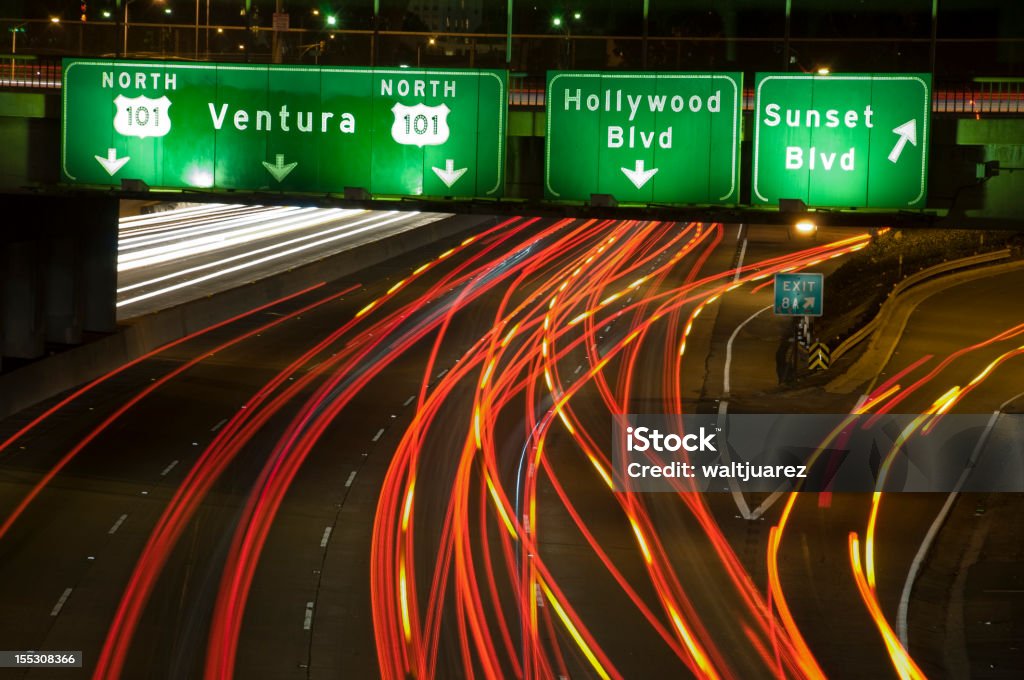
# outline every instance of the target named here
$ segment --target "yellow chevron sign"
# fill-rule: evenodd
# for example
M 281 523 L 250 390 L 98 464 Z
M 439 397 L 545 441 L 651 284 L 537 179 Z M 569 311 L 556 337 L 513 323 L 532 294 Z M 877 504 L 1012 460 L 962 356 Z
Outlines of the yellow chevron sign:
M 808 356 L 808 368 L 812 370 L 828 370 L 830 363 L 831 351 L 827 344 L 820 342 L 815 342 L 810 346 Z

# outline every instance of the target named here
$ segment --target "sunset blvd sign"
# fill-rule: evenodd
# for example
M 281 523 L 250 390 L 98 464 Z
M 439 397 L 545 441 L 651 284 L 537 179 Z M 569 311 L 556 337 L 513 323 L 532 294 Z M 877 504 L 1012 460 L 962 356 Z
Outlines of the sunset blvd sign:
M 849 208 L 924 208 L 926 196 L 931 100 L 931 80 L 929 74 L 834 74 L 825 76 L 783 73 L 758 73 L 755 85 L 754 155 L 752 175 L 752 203 L 777 204 L 780 199 L 800 199 L 810 206 Z

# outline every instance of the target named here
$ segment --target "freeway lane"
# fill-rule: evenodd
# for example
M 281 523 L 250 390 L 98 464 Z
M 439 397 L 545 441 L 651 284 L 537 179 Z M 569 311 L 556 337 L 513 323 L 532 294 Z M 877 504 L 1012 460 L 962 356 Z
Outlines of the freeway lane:
M 191 371 L 185 383 L 170 385 L 142 403 L 137 419 L 131 411 L 127 422 L 119 422 L 83 456 L 80 470 L 77 462 L 40 496 L 40 504 L 55 496 L 45 512 L 26 517 L 23 524 L 15 524 L 6 547 L 10 552 L 3 562 L 12 601 L 25 602 L 24 619 L 5 618 L 7 638 L 27 647 L 80 646 L 95 661 L 104 631 L 126 577 L 158 513 L 173 490 L 203 446 L 256 388 L 319 337 L 319 329 L 333 329 L 341 318 L 351 318 L 368 300 L 355 297 L 335 310 L 330 302 L 317 318 L 302 313 L 302 323 L 280 316 L 290 309 L 277 307 L 259 314 L 258 324 L 281 320 L 282 324 L 246 342 L 261 345 L 234 355 L 224 351 Z M 97 412 L 105 414 L 159 374 L 163 365 L 177 366 L 187 357 L 202 356 L 213 346 L 205 342 L 187 346 L 187 352 L 144 363 L 93 392 L 68 421 L 66 413 L 14 446 L 19 453 L 8 458 L 8 470 L 23 482 L 7 489 L 3 506 L 9 509 L 26 491 L 25 481 L 32 479 L 95 424 Z M 201 660 L 205 640 L 200 633 L 198 650 L 176 640 L 172 630 L 188 628 L 190 612 L 204 612 L 203 598 L 190 596 L 213 570 L 216 583 L 215 549 L 189 557 L 189 550 L 179 559 L 187 571 L 202 567 L 200 573 L 159 590 L 153 600 L 173 603 L 157 620 L 141 649 L 152 651 L 136 661 L 142 667 L 131 671 L 129 677 L 169 669 L 176 656 Z M 202 520 L 207 536 L 223 536 L 244 481 L 244 469 L 232 474 L 226 488 L 213 498 Z M 363 273 L 376 279 L 366 294 L 381 295 L 393 283 L 397 275 L 423 263 L 409 259 Z M 70 580 L 79 598 L 67 598 L 57 617 L 49 618 L 49 590 Z M 70 498 L 80 498 L 87 491 L 88 509 L 64 503 Z M 118 553 L 114 557 L 97 552 L 107 540 Z M 112 534 L 108 533 L 122 513 L 130 515 Z M 17 585 L 22 583 L 38 584 L 40 592 Z M 40 577 L 51 569 L 56 572 L 52 581 Z M 133 537 L 127 547 L 115 538 Z M 92 537 L 89 547 L 76 543 Z M 29 610 L 43 614 L 38 618 L 29 615 Z M 33 531 L 47 526 L 49 533 Z M 58 440 L 41 440 L 44 434 Z
M 131 318 L 232 288 L 310 263 L 363 244 L 394 236 L 449 216 L 445 214 L 287 207 L 206 205 L 185 207 L 153 214 L 122 218 L 119 231 L 117 304 L 119 319 Z
M 610 415 L 635 409 L 714 412 L 707 385 L 719 306 L 767 282 L 775 271 L 805 268 L 864 246 L 867 236 L 842 231 L 816 242 L 781 242 L 775 232 L 753 231 L 739 272 L 733 226 L 643 222 L 514 219 L 300 295 L 135 365 L 12 442 L 0 460 L 0 509 L 9 521 L 0 528 L 0 594 L 18 607 L 2 632 L 26 648 L 84 648 L 91 677 L 558 677 L 636 677 L 643 674 L 733 678 L 887 672 L 890 663 L 849 575 L 847 532 L 863 529 L 864 499 L 793 511 L 781 551 L 785 565 L 772 593 L 766 593 L 764 550 L 747 551 L 750 523 L 737 520 L 731 495 L 613 493 L 609 475 Z M 21 510 L 34 485 L 112 412 L 124 409 Z M 887 599 L 890 537 L 882 506 L 878 598 Z M 836 569 L 793 556 L 801 534 L 811 535 L 803 554 L 827 556 Z M 834 586 L 837 599 L 809 603 L 797 593 Z M 34 415 L 22 414 L 0 425 L 7 438 Z M 832 651 L 838 631 L 859 656 Z M 851 628 L 831 627 L 842 604 Z M 786 618 L 781 592 L 790 598 L 797 626 Z M 758 526 L 779 523 L 778 506 Z M 154 392 L 133 405 L 140 389 Z M 835 525 L 818 532 L 823 516 Z

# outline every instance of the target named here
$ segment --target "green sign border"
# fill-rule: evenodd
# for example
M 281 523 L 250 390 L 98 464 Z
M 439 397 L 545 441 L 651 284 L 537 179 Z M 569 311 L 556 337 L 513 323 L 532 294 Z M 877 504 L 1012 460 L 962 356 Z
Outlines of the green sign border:
M 754 124 L 753 155 L 751 183 L 751 197 L 765 205 L 774 205 L 774 202 L 762 196 L 758 191 L 758 181 L 761 114 L 761 89 L 766 82 L 777 80 L 834 81 L 872 81 L 876 80 L 891 81 L 917 81 L 924 89 L 924 107 L 922 119 L 922 147 L 921 191 L 919 195 L 904 208 L 909 208 L 924 200 L 927 187 L 928 145 L 930 142 L 929 127 L 931 108 L 931 87 L 917 75 L 905 74 L 831 74 L 827 75 L 807 74 L 793 74 L 770 72 L 757 72 L 755 76 L 756 87 L 753 112 L 755 119 Z
M 368 74 L 372 77 L 378 74 L 410 76 L 446 75 L 476 77 L 487 75 L 498 81 L 499 96 L 497 131 L 497 182 L 493 188 L 485 192 L 485 197 L 501 192 L 505 179 L 505 150 L 508 97 L 505 80 L 491 70 L 469 70 L 356 67 L 300 66 L 265 64 L 251 64 L 245 65 L 215 62 L 199 64 L 151 60 L 123 60 L 113 59 L 105 60 L 66 58 L 62 71 L 61 114 L 61 169 L 64 176 L 77 183 L 78 179 L 67 170 L 67 136 L 68 75 L 75 66 L 109 67 L 116 64 L 190 70 L 233 70 L 244 71 L 269 69 L 282 72 L 325 72 L 361 74 Z M 169 187 L 171 188 L 198 189 L 197 187 Z M 370 131 L 371 144 L 376 131 Z M 474 200 L 467 196 L 455 200 Z M 217 190 L 216 185 L 207 189 Z M 479 97 L 477 104 L 479 116 Z M 371 90 L 370 99 L 374 96 Z
M 738 199 L 739 189 L 740 115 L 743 94 L 742 85 L 737 83 L 731 76 L 733 72 L 714 73 L 696 72 L 692 73 L 674 72 L 634 73 L 625 73 L 594 71 L 558 71 L 555 76 L 548 79 L 545 95 L 545 106 L 546 122 L 544 183 L 546 189 L 555 197 L 562 196 L 552 188 L 550 182 L 550 162 L 551 146 L 549 142 L 551 133 L 552 117 L 547 107 L 551 99 L 551 90 L 558 79 L 564 77 L 641 79 L 653 77 L 671 79 L 724 79 L 734 87 L 736 105 L 733 112 L 733 129 L 732 170 L 731 177 L 732 187 L 729 193 L 716 200 L 724 202 L 735 194 Z

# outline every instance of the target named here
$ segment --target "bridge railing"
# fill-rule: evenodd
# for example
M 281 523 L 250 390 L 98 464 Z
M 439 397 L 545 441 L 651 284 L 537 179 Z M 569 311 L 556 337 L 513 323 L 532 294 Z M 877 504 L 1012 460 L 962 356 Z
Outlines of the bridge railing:
M 383 64 L 393 66 L 511 68 L 510 107 L 544 108 L 545 72 L 548 68 L 604 70 L 640 69 L 645 60 L 649 70 L 740 70 L 750 78 L 756 70 L 782 69 L 783 41 L 776 38 L 673 36 L 644 39 L 634 36 L 606 36 L 559 34 L 513 36 L 511 58 L 506 62 L 507 37 L 503 34 L 349 30 L 330 31 L 296 28 L 277 33 L 280 62 L 296 64 L 357 65 Z M 272 60 L 274 32 L 267 27 L 254 31 L 237 26 L 131 23 L 127 32 L 112 21 L 88 22 L 0 19 L 0 35 L 12 35 L 12 52 L 0 55 L 0 88 L 52 89 L 60 87 L 60 60 L 62 56 L 111 57 L 265 63 Z M 939 40 L 935 47 L 939 73 L 934 84 L 933 111 L 938 114 L 969 115 L 1019 115 L 1024 113 L 1024 79 L 1017 77 L 976 77 L 971 63 L 989 64 L 994 70 L 986 74 L 1021 70 L 1014 54 L 1024 54 L 1024 39 Z M 929 71 L 931 41 L 919 38 L 895 40 L 802 38 L 790 40 L 791 70 L 808 70 L 820 64 L 831 64 L 835 71 Z M 748 87 L 744 97 L 744 110 L 752 110 L 753 93 Z
M 797 34 L 786 40 L 781 32 L 750 36 L 715 34 L 685 35 L 686 24 L 675 25 L 673 35 L 653 35 L 647 39 L 634 35 L 599 35 L 574 32 L 570 27 L 538 34 L 516 33 L 511 38 L 511 54 L 506 54 L 506 33 L 439 32 L 350 28 L 302 27 L 302 20 L 293 20 L 293 28 L 274 32 L 265 16 L 259 26 L 178 23 L 171 17 L 160 23 L 130 21 L 127 30 L 113 19 L 87 21 L 0 18 L 0 36 L 12 38 L 13 52 L 44 55 L 157 57 L 211 61 L 272 61 L 276 41 L 279 60 L 285 63 L 321 63 L 343 65 L 371 64 L 503 68 L 540 75 L 549 68 L 573 69 L 728 70 L 750 72 L 758 70 L 814 70 L 823 66 L 842 72 L 931 72 L 933 52 L 935 71 L 961 80 L 980 75 L 1019 76 L 1024 72 L 1024 35 L 994 31 L 993 37 L 970 38 L 875 35 L 864 37 L 810 37 Z

